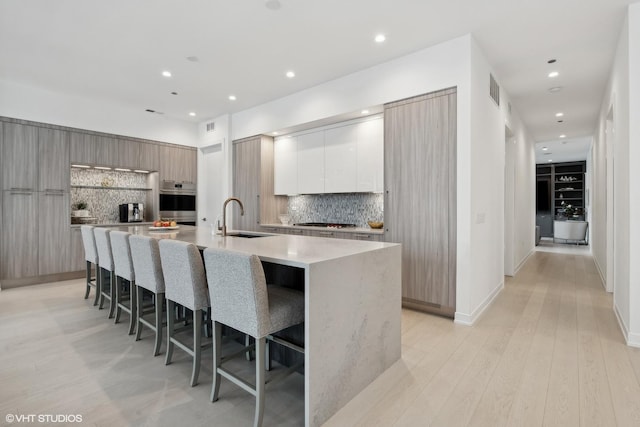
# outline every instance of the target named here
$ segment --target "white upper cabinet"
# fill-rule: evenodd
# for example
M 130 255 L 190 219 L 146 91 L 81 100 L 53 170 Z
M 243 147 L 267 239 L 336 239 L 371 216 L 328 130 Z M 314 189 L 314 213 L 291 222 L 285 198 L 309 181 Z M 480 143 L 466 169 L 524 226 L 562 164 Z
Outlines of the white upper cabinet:
M 357 166 L 357 192 L 383 192 L 384 158 L 384 140 L 383 121 L 381 118 L 366 121 L 358 124 Z
M 297 145 L 298 193 L 303 194 L 316 194 L 325 192 L 324 138 L 324 132 L 316 132 L 297 136 Z
M 274 187 L 276 195 L 366 192 L 383 192 L 384 156 L 384 138 L 382 117 L 368 120 L 335 125 L 295 136 L 280 137 L 275 140 L 274 159 Z
M 353 124 L 325 130 L 325 193 L 339 193 L 352 192 L 356 191 L 357 183 L 357 166 L 358 124 Z
M 291 195 L 298 194 L 298 166 L 297 137 L 283 137 L 275 139 L 274 148 L 274 193 L 277 195 Z

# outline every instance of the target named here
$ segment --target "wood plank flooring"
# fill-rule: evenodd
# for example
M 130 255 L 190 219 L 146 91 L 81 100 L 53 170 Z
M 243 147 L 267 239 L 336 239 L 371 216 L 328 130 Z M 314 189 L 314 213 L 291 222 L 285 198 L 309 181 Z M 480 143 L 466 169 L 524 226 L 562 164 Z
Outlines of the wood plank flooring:
M 403 357 L 325 424 L 334 426 L 640 426 L 640 350 L 625 346 L 612 309 L 612 298 L 603 289 L 591 257 L 582 251 L 571 254 L 536 251 L 516 277 L 507 279 L 504 290 L 473 328 L 454 324 L 451 320 L 403 309 Z M 152 357 L 152 335 L 147 329 L 138 343 L 126 334 L 128 317 L 115 326 L 104 310 L 97 310 L 83 297 L 83 282 L 78 280 L 0 291 L 0 425 L 5 425 L 6 414 L 82 414 L 85 425 L 107 426 L 122 425 L 148 426 L 181 425 L 250 426 L 253 418 L 253 397 L 223 380 L 220 401 L 210 404 L 211 356 L 205 351 L 199 385 L 192 388 L 188 386 L 191 364 L 189 357 L 176 348 L 172 365 L 164 366 L 164 355 Z M 304 378 L 297 374 L 268 389 L 264 426 L 302 426 L 304 417 Z M 239 360 L 239 367 L 251 375 L 250 364 Z

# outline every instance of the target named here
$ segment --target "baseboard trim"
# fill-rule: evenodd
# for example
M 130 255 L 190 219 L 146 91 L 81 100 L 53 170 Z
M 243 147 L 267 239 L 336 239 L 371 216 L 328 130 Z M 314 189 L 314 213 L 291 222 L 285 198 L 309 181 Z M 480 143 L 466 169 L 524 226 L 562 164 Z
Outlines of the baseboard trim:
M 625 341 L 627 345 L 631 345 L 629 339 L 629 334 L 628 329 L 625 323 L 620 314 L 617 304 L 614 301 L 613 307 L 616 318 L 622 333 Z
M 610 293 L 612 292 L 610 291 L 608 291 L 607 288 L 606 279 L 604 275 L 596 257 L 594 256 L 592 256 L 592 260 L 593 259 L 596 266 L 596 268 L 600 277 L 604 290 Z
M 514 272 L 514 276 L 517 275 L 520 270 L 525 264 L 531 256 L 535 253 L 535 249 L 531 249 L 529 253 L 523 258 L 517 266 Z
M 72 272 L 60 273 L 29 277 L 20 279 L 2 280 L 0 283 L 0 289 L 3 290 L 20 287 L 60 281 L 75 279 L 83 277 L 86 275 L 86 271 L 78 271 L 76 272 Z
M 498 284 L 498 285 L 485 299 L 471 314 L 456 312 L 454 318 L 454 323 L 455 323 L 467 326 L 472 326 L 481 316 L 490 305 L 491 305 L 502 289 L 504 289 L 504 280 Z

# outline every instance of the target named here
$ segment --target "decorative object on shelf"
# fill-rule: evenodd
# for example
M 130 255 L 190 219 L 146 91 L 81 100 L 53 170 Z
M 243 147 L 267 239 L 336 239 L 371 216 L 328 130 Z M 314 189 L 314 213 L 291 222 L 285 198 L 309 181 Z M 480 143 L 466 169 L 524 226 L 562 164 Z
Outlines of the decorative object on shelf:
M 101 184 L 102 187 L 112 187 L 113 185 L 113 180 L 105 177 L 105 178 L 102 179 Z
M 289 225 L 291 219 L 290 215 L 286 214 L 280 214 L 279 217 L 280 222 L 284 225 Z
M 368 225 L 373 229 L 382 229 L 383 227 L 383 222 L 379 221 L 368 221 Z
M 72 216 L 77 217 L 87 217 L 89 216 L 89 212 L 87 209 L 87 203 L 83 201 L 80 201 L 75 204 L 75 210 L 72 211 Z

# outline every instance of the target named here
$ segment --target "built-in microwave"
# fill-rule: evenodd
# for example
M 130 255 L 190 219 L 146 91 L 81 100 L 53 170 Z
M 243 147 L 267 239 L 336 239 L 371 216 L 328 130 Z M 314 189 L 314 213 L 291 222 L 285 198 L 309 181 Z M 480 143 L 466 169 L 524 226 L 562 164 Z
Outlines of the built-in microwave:
M 179 224 L 191 225 L 195 225 L 196 221 L 196 185 L 192 183 L 171 181 L 166 180 L 161 182 L 161 187 L 159 193 L 159 213 L 161 218 L 170 218 L 174 220 Z

